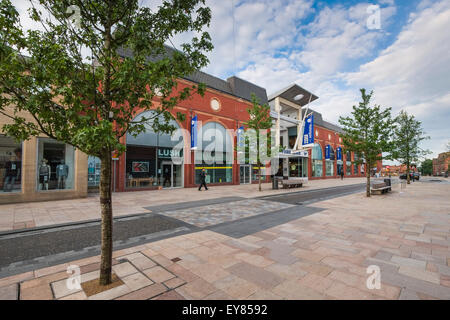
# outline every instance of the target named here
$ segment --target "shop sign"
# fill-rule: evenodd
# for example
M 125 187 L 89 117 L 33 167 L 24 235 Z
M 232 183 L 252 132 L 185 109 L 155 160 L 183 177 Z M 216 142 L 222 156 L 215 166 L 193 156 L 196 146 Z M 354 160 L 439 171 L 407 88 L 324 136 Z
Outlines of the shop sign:
M 167 158 L 165 159 L 177 158 L 181 157 L 181 151 L 180 149 L 164 148 L 158 148 L 157 155 L 158 153 L 158 158 Z
M 191 122 L 191 148 L 192 150 L 196 150 L 197 149 L 198 131 L 198 119 L 196 114 L 192 119 Z
M 306 117 L 304 126 L 303 131 L 303 138 L 302 145 L 307 145 L 314 144 L 314 125 L 313 114 L 312 114 L 307 117 Z

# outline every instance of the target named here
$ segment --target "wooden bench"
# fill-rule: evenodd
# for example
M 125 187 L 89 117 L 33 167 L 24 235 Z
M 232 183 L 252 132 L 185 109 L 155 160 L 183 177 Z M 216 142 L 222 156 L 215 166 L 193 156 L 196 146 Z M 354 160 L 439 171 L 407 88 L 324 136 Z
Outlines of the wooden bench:
M 281 180 L 282 186 L 283 184 L 283 189 L 292 188 L 302 187 L 303 183 L 302 181 L 288 180 Z

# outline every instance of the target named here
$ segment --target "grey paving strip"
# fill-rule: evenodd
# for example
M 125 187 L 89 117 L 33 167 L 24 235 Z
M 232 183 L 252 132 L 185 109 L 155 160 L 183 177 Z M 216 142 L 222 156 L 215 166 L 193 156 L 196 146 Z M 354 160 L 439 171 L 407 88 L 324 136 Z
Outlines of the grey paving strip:
M 94 245 L 96 246 L 86 247 L 78 251 L 72 250 L 51 255 L 38 257 L 28 260 L 15 262 L 1 268 L 0 269 L 0 278 L 6 277 L 17 274 L 39 269 L 51 266 L 69 262 L 97 255 L 99 255 L 101 247 L 100 245 Z M 121 240 L 113 242 L 114 251 L 124 249 L 153 241 L 156 241 L 171 237 L 177 236 L 192 232 L 193 230 L 184 226 L 178 228 L 157 232 L 143 236 L 133 237 L 125 241 Z
M 52 232 L 48 232 L 37 234 L 26 234 L 5 237 L 0 239 L 0 267 L 19 261 L 26 261 L 37 257 L 53 255 L 72 250 L 79 251 L 83 249 L 95 246 L 100 244 L 101 228 L 100 224 L 96 224 L 73 229 L 52 229 Z M 137 237 L 142 237 L 159 232 L 167 230 L 172 230 L 181 227 L 194 228 L 180 221 L 159 215 L 149 214 L 138 219 L 123 221 L 114 221 L 114 226 L 113 241 L 120 241 L 126 243 Z
M 301 206 L 292 206 L 284 209 L 261 214 L 234 221 L 222 223 L 217 225 L 207 227 L 206 229 L 232 237 L 239 238 L 259 232 L 306 216 L 323 211 L 325 209 L 313 207 Z
M 19 229 L 3 231 L 0 232 L 0 239 L 4 239 L 11 235 L 19 235 L 17 236 L 25 235 L 38 234 L 48 232 L 52 232 L 55 230 L 67 230 L 86 227 L 87 226 L 99 225 L 101 223 L 101 219 L 90 219 L 77 222 L 72 222 L 59 224 L 55 224 L 42 226 L 23 229 Z M 122 216 L 113 217 L 113 221 L 126 221 L 128 220 L 139 219 L 140 217 L 152 215 L 148 212 L 143 213 L 138 213 Z

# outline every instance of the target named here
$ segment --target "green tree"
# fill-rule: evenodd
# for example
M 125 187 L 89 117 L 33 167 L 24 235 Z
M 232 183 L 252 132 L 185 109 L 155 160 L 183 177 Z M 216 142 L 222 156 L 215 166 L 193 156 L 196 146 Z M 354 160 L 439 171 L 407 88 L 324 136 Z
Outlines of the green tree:
M 399 115 L 395 118 L 396 126 L 394 130 L 394 148 L 392 151 L 392 157 L 406 166 L 407 176 L 407 183 L 410 184 L 410 176 L 409 174 L 412 163 L 418 161 L 421 157 L 431 153 L 427 150 L 424 150 L 419 147 L 421 141 L 430 138 L 424 135 L 424 132 L 421 126 L 421 122 L 415 119 L 414 115 L 410 115 L 405 111 L 402 110 Z
M 113 151 L 124 152 L 126 147 L 119 141 L 127 132 L 135 136 L 145 130 L 145 124 L 153 119 L 152 125 L 156 130 L 170 132 L 174 128 L 167 123 L 171 117 L 169 111 L 178 103 L 194 93 L 204 94 L 204 84 L 177 90 L 177 79 L 190 74 L 207 65 L 208 59 L 203 53 L 212 49 L 210 35 L 202 29 L 210 24 L 211 12 L 203 0 L 166 0 L 154 11 L 147 7 L 140 7 L 137 0 L 110 0 L 100 1 L 78 0 L 39 0 L 40 8 L 33 7 L 36 1 L 31 1 L 30 17 L 42 26 L 42 30 L 31 30 L 26 33 L 21 25 L 18 12 L 9 0 L 0 0 L 0 112 L 10 118 L 11 123 L 3 127 L 3 131 L 19 140 L 25 140 L 32 136 L 44 135 L 71 145 L 87 154 L 99 157 L 101 161 L 100 201 L 102 222 L 101 245 L 100 286 L 111 283 L 113 214 L 112 210 L 111 155 Z M 168 50 L 165 45 L 175 34 L 195 34 L 182 45 L 180 50 Z M 155 110 L 154 117 L 145 117 L 138 121 L 133 120 L 137 110 Z M 121 49 L 132 53 L 125 56 L 119 54 Z M 23 116 L 24 112 L 31 115 L 33 119 Z M 28 57 L 24 58 L 20 52 L 25 52 Z M 76 15 L 72 15 L 74 8 L 78 11 Z
M 339 118 L 339 123 L 342 125 L 344 133 L 342 135 L 344 147 L 345 150 L 354 152 L 358 160 L 354 163 L 359 164 L 364 163 L 367 178 L 366 187 L 366 195 L 370 198 L 370 175 L 371 169 L 378 161 L 382 159 L 382 153 L 389 153 L 392 149 L 392 143 L 391 139 L 394 123 L 391 116 L 391 108 L 381 109 L 380 105 L 369 106 L 373 91 L 366 95 L 366 89 L 361 89 L 362 100 L 358 106 L 354 106 L 350 116 Z
M 269 130 L 272 126 L 272 119 L 270 116 L 270 106 L 266 104 L 261 105 L 259 100 L 254 93 L 251 97 L 252 107 L 247 109 L 249 116 L 249 120 L 244 123 L 254 133 L 248 135 L 246 140 L 248 143 L 249 154 L 252 155 L 251 149 L 252 150 L 256 151 L 256 164 L 258 168 L 258 177 L 259 191 L 261 191 L 262 162 L 261 159 L 262 155 L 265 158 L 271 155 L 270 150 L 271 145 L 270 132 Z
M 432 168 L 433 164 L 431 159 L 425 159 L 421 164 L 421 174 L 424 175 L 432 175 Z

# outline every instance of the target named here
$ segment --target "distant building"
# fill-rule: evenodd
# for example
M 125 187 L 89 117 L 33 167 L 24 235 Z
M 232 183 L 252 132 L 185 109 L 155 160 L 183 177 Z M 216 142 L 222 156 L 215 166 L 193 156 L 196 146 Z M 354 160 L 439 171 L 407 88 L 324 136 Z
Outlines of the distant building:
M 446 174 L 448 174 L 449 169 L 450 156 L 450 152 L 444 152 L 439 154 L 437 158 L 433 159 L 433 175 L 436 176 L 442 176 Z

